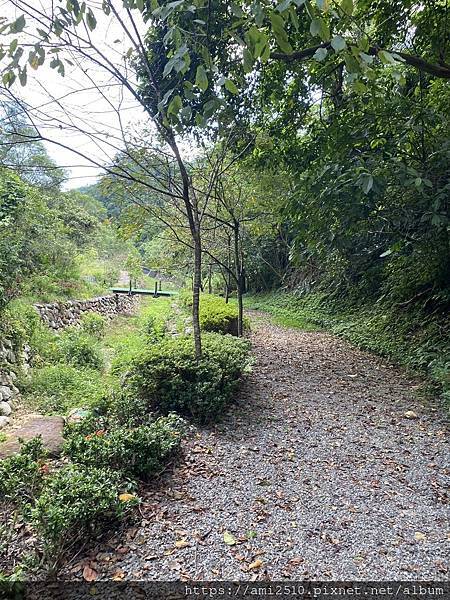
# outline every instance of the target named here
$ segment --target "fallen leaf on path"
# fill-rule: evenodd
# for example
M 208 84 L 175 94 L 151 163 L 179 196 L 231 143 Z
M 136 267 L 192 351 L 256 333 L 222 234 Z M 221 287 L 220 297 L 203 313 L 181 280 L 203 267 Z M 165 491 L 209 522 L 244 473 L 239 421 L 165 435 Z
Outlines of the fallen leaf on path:
M 135 495 L 127 493 L 124 493 L 119 495 L 119 500 L 122 502 L 127 502 L 131 500 L 133 500 L 137 497 Z
M 190 544 L 185 540 L 177 540 L 175 543 L 176 548 L 177 548 L 181 549 L 189 546 Z
M 84 569 L 83 570 L 83 577 L 86 581 L 91 582 L 96 580 L 98 576 L 98 573 L 88 565 L 85 565 Z
M 112 579 L 114 581 L 120 581 L 124 579 L 125 575 L 125 573 L 120 569 L 119 569 L 113 574 Z
M 225 533 L 224 531 L 223 539 L 226 545 L 232 546 L 236 544 L 237 542 L 235 538 L 232 534 L 227 531 Z
M 416 541 L 424 541 L 426 538 L 425 534 L 424 534 L 420 532 L 415 532 L 414 537 Z
M 414 419 L 418 418 L 418 414 L 413 411 L 409 410 L 404 413 L 404 417 L 408 419 Z
M 251 569 L 256 569 L 260 568 L 263 564 L 263 562 L 259 559 L 256 560 L 250 564 L 248 568 Z

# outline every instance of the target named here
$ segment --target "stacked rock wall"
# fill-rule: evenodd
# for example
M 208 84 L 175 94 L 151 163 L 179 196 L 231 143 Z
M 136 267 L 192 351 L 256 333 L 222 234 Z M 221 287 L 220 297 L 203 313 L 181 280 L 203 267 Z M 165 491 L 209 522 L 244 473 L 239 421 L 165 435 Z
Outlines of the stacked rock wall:
M 82 315 L 90 312 L 94 312 L 110 318 L 118 314 L 130 312 L 136 308 L 138 297 L 125 295 L 115 295 L 113 296 L 104 296 L 82 301 L 69 301 L 62 303 L 36 304 L 35 307 L 43 322 L 55 331 L 71 326 L 75 326 L 80 323 Z M 29 369 L 31 348 L 26 344 L 20 350 L 14 349 L 11 341 L 7 339 L 0 339 L 0 429 L 9 423 L 10 417 L 19 398 L 19 391 L 15 384 L 18 374 L 25 372 Z
M 137 297 L 124 294 L 123 295 L 115 294 L 117 295 L 103 296 L 83 301 L 69 301 L 62 303 L 36 304 L 35 307 L 44 323 L 54 330 L 61 329 L 70 326 L 79 324 L 83 313 L 95 312 L 104 316 L 109 317 L 119 314 L 131 311 L 136 307 Z
M 26 344 L 20 352 L 14 349 L 11 341 L 7 339 L 0 340 L 0 429 L 8 424 L 10 416 L 20 395 L 19 391 L 15 384 L 18 372 L 25 371 L 29 368 L 29 358 L 30 348 Z

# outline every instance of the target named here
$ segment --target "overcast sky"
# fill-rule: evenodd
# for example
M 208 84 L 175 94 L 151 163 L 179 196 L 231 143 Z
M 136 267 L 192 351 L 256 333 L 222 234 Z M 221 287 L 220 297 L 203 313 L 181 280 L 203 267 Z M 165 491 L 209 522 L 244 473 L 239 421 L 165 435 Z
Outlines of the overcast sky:
M 28 84 L 23 88 L 15 83 L 13 92 L 27 104 L 41 133 L 53 141 L 68 147 L 86 156 L 85 158 L 59 145 L 47 142 L 45 144 L 51 157 L 60 165 L 67 169 L 70 177 L 65 185 L 66 189 L 93 183 L 101 172 L 100 168 L 92 165 L 91 159 L 98 163 L 103 164 L 111 160 L 116 152 L 116 147 L 120 145 L 121 129 L 144 118 L 142 108 L 122 86 L 118 86 L 106 73 L 89 62 L 81 66 L 71 66 L 66 63 L 66 73 L 63 77 L 50 67 L 47 62 L 36 71 L 28 68 Z M 101 10 L 95 12 L 98 22 L 97 27 L 91 35 L 94 42 L 116 62 L 120 64 L 121 58 L 130 45 L 119 25 L 110 17 L 106 17 Z M 9 18 L 14 9 L 9 2 L 2 2 L 0 6 L 0 14 L 7 14 Z M 101 92 L 94 88 L 92 81 L 102 86 Z M 87 132 L 74 131 L 78 128 Z

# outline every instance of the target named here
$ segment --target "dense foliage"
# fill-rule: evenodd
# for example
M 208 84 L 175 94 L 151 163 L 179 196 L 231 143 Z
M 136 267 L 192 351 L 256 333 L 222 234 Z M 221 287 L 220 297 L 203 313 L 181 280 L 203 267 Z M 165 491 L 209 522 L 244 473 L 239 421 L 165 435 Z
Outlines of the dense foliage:
M 181 420 L 174 415 L 162 417 L 148 424 L 130 428 L 113 426 L 109 429 L 99 429 L 86 435 L 86 428 L 84 424 L 72 426 L 68 434 L 65 452 L 74 462 L 88 466 L 109 467 L 135 477 L 143 479 L 147 479 L 162 469 L 167 460 L 180 443 L 181 437 Z
M 201 421 L 205 421 L 222 412 L 231 399 L 243 374 L 249 369 L 250 364 L 248 355 L 249 345 L 246 340 L 239 340 L 227 335 L 208 333 L 203 337 L 204 353 L 200 362 L 195 358 L 192 338 L 182 338 L 166 339 L 156 345 L 147 347 L 142 353 L 134 357 L 126 374 L 125 383 L 130 393 L 147 400 L 148 410 L 156 410 L 166 413 L 174 411 Z

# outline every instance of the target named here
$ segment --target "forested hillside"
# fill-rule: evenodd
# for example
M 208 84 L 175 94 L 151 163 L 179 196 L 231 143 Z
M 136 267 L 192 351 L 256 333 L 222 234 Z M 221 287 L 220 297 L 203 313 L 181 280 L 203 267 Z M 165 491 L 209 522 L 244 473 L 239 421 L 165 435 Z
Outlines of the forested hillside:
M 29 4 L 22 0 L 7 0 L 8 14 L 0 18 L 0 506 L 0 592 L 30 578 L 127 581 L 315 581 L 444 580 L 448 574 L 445 522 L 448 499 L 447 431 L 450 388 L 450 8 L 447 1 L 371 0 L 117 0 Z

